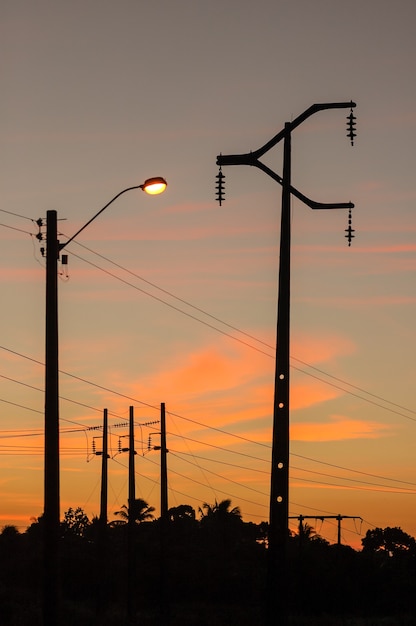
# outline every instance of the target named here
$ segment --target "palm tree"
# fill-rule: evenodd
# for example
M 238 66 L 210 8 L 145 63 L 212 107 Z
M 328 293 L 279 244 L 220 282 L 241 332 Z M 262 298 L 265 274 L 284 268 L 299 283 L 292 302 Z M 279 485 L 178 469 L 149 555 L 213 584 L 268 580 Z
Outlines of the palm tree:
M 239 507 L 234 507 L 230 510 L 231 504 L 231 499 L 226 499 L 219 502 L 219 504 L 215 499 L 215 504 L 211 505 L 207 503 L 203 503 L 202 507 L 199 508 L 199 512 L 201 515 L 201 520 L 208 518 L 214 518 L 219 521 L 229 519 L 230 517 L 234 519 L 241 519 L 241 511 Z
M 153 513 L 156 508 L 149 506 L 147 502 L 140 498 L 134 500 L 133 506 L 131 508 L 131 512 L 129 507 L 125 505 L 122 505 L 121 510 L 113 513 L 121 518 L 120 523 L 127 523 L 131 515 L 135 523 L 140 524 L 140 523 L 154 519 Z
M 304 523 L 301 522 L 299 525 L 299 534 L 303 539 L 307 540 L 311 540 L 317 535 L 316 531 L 313 526 L 312 526 L 306 522 Z

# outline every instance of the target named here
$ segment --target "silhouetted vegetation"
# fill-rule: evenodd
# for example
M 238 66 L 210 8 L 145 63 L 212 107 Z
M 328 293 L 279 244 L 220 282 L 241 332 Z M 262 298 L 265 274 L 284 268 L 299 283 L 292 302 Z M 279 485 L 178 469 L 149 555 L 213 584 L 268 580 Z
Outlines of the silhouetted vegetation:
M 63 593 L 61 626 L 140 624 L 146 626 L 163 624 L 161 600 L 161 560 L 165 559 L 167 578 L 165 610 L 169 605 L 171 626 L 236 624 L 262 626 L 263 618 L 267 541 L 267 524 L 244 523 L 239 507 L 232 507 L 230 500 L 202 505 L 198 512 L 187 504 L 170 508 L 167 529 L 167 554 L 161 553 L 161 521 L 153 518 L 153 507 L 138 499 L 132 512 L 135 523 L 129 525 L 129 509 L 123 506 L 114 522 L 109 522 L 104 555 L 97 555 L 98 519 L 90 520 L 81 508 L 67 509 L 61 524 L 61 576 Z M 317 534 L 312 527 L 305 526 L 302 537 L 293 533 L 289 538 L 290 626 L 314 625 L 387 626 L 416 624 L 416 540 L 399 528 L 377 528 L 366 533 L 360 551 L 341 545 L 331 545 Z M 13 526 L 3 527 L 0 537 L 0 623 L 10 626 L 41 626 L 42 570 L 42 516 L 22 534 Z M 128 575 L 134 578 L 136 618 L 128 622 L 127 613 Z M 128 536 L 133 531 L 134 569 L 129 569 Z M 103 597 L 100 587 L 105 584 L 105 606 L 97 623 L 97 599 Z

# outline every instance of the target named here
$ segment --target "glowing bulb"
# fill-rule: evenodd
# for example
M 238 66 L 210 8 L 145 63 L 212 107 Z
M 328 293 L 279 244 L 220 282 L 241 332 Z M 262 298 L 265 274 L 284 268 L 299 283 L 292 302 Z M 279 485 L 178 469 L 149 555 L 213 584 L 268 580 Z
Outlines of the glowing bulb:
M 145 192 L 151 195 L 156 195 L 164 192 L 167 186 L 167 183 L 165 179 L 161 177 L 155 177 L 153 178 L 147 179 L 141 187 Z

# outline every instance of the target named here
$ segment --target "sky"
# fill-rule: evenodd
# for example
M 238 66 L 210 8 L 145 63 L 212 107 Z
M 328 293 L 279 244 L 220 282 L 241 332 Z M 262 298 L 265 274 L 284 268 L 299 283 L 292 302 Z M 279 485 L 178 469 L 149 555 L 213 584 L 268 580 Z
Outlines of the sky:
M 135 407 L 136 494 L 159 511 L 160 489 L 159 419 L 161 403 L 166 403 L 169 505 L 189 504 L 195 508 L 228 498 L 241 509 L 244 521 L 268 520 L 281 186 L 257 168 L 225 166 L 225 200 L 220 208 L 215 199 L 216 156 L 255 151 L 314 103 L 356 101 L 357 136 L 353 147 L 346 135 L 348 109 L 319 112 L 292 133 L 292 185 L 317 202 L 353 202 L 352 223 L 356 236 L 349 248 L 344 235 L 349 213 L 344 210 L 314 211 L 292 197 L 291 372 L 290 413 L 290 517 L 310 516 L 308 522 L 331 543 L 336 541 L 336 521 L 318 517 L 342 514 L 342 541 L 357 548 L 369 528 L 397 526 L 416 537 L 415 396 L 416 221 L 415 217 L 414 146 L 416 142 L 415 7 L 413 0 L 340 0 L 222 0 L 83 1 L 3 0 L 1 19 L 1 67 L 0 266 L 2 291 L 0 365 L 0 526 L 15 524 L 23 531 L 43 510 L 43 436 L 45 333 L 45 259 L 43 254 L 46 211 L 57 210 L 60 241 L 65 241 L 120 191 L 154 176 L 165 176 L 169 186 L 162 196 L 150 197 L 138 190 L 124 194 L 66 248 L 68 265 L 59 264 L 61 511 L 81 506 L 90 518 L 99 513 L 101 461 L 99 456 L 103 408 L 109 411 L 110 441 L 108 519 L 127 502 L 127 455 L 118 451 L 125 446 L 129 406 Z M 282 147 L 279 143 L 263 158 L 269 167 L 282 175 Z

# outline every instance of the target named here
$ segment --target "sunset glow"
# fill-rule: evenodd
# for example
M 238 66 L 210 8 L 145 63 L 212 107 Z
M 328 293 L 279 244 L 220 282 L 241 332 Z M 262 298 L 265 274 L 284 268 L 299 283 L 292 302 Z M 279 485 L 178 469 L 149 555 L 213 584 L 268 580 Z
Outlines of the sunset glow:
M 261 0 L 240 5 L 238 21 L 232 3 L 163 3 L 126 3 L 121 7 L 59 5 L 9 3 L 2 20 L 4 53 L 0 230 L 1 235 L 2 333 L 0 344 L 0 526 L 14 524 L 23 531 L 44 511 L 44 459 L 46 211 L 57 210 L 59 239 L 63 244 L 118 192 L 143 182 L 142 191 L 124 195 L 67 246 L 68 264 L 58 261 L 61 516 L 67 508 L 81 506 L 91 518 L 99 513 L 103 408 L 109 411 L 109 521 L 128 499 L 128 459 L 124 447 L 130 406 L 134 406 L 137 495 L 160 511 L 160 409 L 166 403 L 169 505 L 189 504 L 194 508 L 229 497 L 247 521 L 268 521 L 274 388 L 281 202 L 282 186 L 256 167 L 223 167 L 226 200 L 219 206 L 215 199 L 216 155 L 249 153 L 267 142 L 306 108 L 318 102 L 356 101 L 357 135 L 352 148 L 346 135 L 346 110 L 321 111 L 292 132 L 292 181 L 297 190 L 319 202 L 354 202 L 351 221 L 356 235 L 349 249 L 345 238 L 348 210 L 313 211 L 292 195 L 290 350 L 290 515 L 340 514 L 363 517 L 360 528 L 346 519 L 342 541 L 359 549 L 364 532 L 376 526 L 397 526 L 416 537 L 414 437 L 416 234 L 414 166 L 416 91 L 414 84 L 414 5 L 404 1 L 396 11 L 386 2 L 359 5 L 359 19 L 351 20 L 349 4 L 329 10 L 326 2 L 279 3 Z M 265 156 L 264 164 L 282 175 L 281 144 Z M 336 541 L 336 526 L 314 520 L 310 523 L 331 542 Z M 159 13 L 158 28 L 137 32 L 137 23 L 152 23 Z M 156 171 L 167 178 L 149 178 Z

